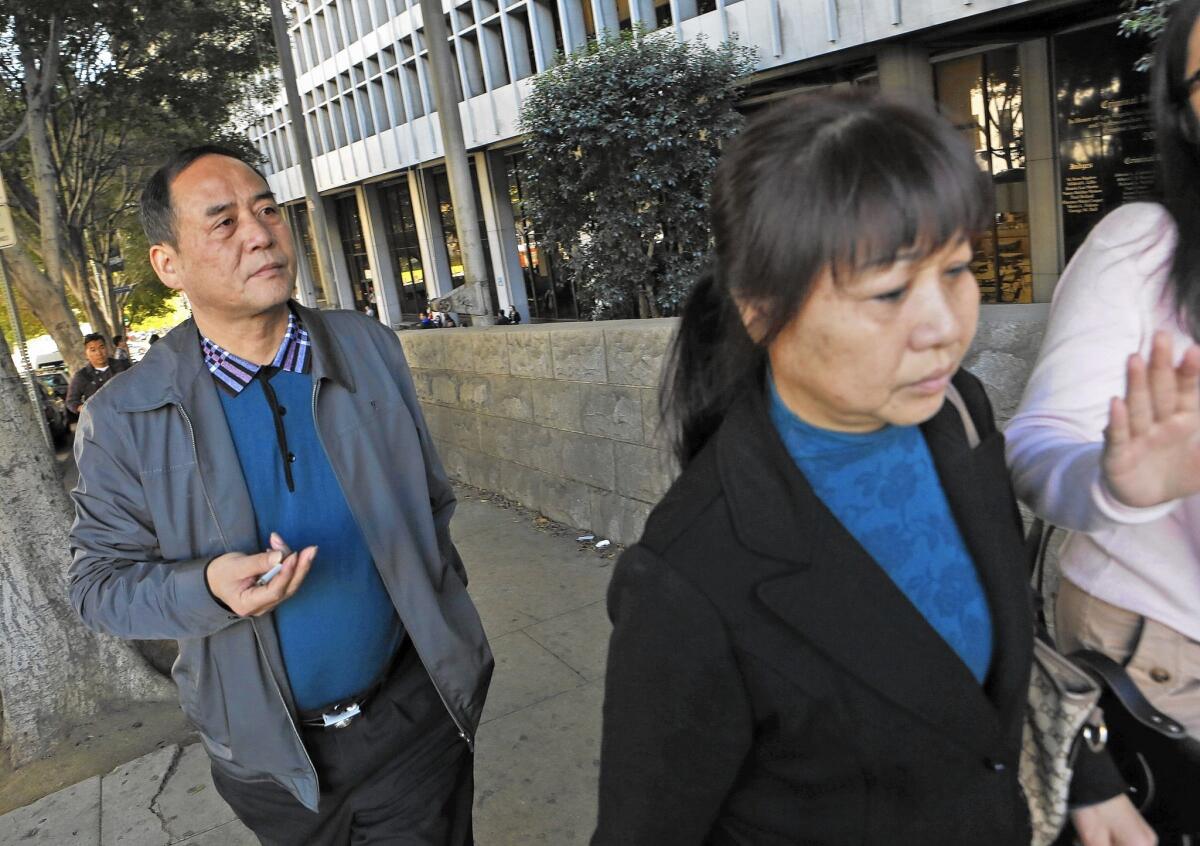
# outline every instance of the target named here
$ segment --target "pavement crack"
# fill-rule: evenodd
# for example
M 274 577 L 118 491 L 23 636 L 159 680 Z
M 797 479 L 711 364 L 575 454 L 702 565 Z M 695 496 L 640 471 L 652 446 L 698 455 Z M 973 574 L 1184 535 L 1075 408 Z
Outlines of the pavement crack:
M 158 802 L 167 784 L 174 774 L 177 768 L 183 753 L 181 745 L 174 745 L 172 757 L 155 793 L 149 804 L 149 809 L 158 819 L 163 832 L 168 838 L 166 842 L 170 843 L 170 834 L 165 816 L 158 806 Z

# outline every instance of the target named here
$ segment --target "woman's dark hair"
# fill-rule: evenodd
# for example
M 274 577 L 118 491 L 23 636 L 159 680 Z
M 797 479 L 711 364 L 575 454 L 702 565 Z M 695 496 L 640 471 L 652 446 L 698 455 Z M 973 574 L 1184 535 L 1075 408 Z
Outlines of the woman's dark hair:
M 828 268 L 839 278 L 895 261 L 901 251 L 912 249 L 917 259 L 930 255 L 960 235 L 972 237 L 986 227 L 992 192 L 970 146 L 955 128 L 928 106 L 867 91 L 802 96 L 785 101 L 752 120 L 724 151 L 715 178 L 711 205 L 716 258 L 689 295 L 672 349 L 663 407 L 676 458 L 683 467 L 702 449 L 742 391 L 762 384 L 768 345 L 801 309 L 816 278 Z M 753 304 L 758 314 L 754 342 L 744 327 L 736 302 Z
M 1189 101 L 1190 89 L 1187 79 L 1188 44 L 1192 29 L 1200 15 L 1200 0 L 1180 0 L 1171 11 L 1167 26 L 1160 35 L 1154 58 L 1151 87 L 1155 118 L 1156 141 L 1159 158 L 1159 191 L 1163 204 L 1174 220 L 1179 234 L 1169 276 L 1174 301 L 1183 322 L 1194 337 L 1200 339 L 1200 238 L 1195 236 L 1200 223 L 1200 127 Z

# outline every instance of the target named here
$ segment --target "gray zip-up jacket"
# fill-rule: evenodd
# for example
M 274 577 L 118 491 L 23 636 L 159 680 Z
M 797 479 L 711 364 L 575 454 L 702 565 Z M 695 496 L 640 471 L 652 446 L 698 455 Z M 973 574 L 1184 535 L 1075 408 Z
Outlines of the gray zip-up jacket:
M 184 712 L 196 726 L 215 765 L 235 779 L 275 781 L 313 811 L 318 807 L 318 777 L 295 728 L 294 706 L 271 613 L 243 620 L 216 604 L 205 584 L 205 569 L 210 559 L 227 552 L 259 553 L 254 513 L 215 384 L 202 360 L 198 330 L 190 319 L 153 346 L 137 367 L 117 377 L 85 407 L 74 442 L 80 480 L 73 494 L 77 514 L 71 535 L 70 598 L 84 622 L 93 629 L 128 639 L 178 639 L 181 653 L 172 670 Z M 494 662 L 476 610 L 466 591 L 466 573 L 448 532 L 456 501 L 428 433 L 399 340 L 379 322 L 353 312 L 316 312 L 293 304 L 311 337 L 314 417 L 319 437 L 410 639 L 466 743 L 473 744 Z

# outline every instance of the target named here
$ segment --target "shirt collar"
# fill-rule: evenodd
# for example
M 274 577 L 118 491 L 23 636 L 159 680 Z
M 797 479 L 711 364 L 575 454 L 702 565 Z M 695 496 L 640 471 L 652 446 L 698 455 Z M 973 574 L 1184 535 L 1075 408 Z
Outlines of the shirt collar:
M 217 383 L 235 395 L 239 394 L 265 367 L 299 373 L 309 372 L 311 343 L 308 333 L 294 312 L 289 311 L 289 318 L 284 336 L 271 365 L 261 365 L 250 362 L 226 350 L 210 339 L 201 334 L 201 348 L 205 364 Z

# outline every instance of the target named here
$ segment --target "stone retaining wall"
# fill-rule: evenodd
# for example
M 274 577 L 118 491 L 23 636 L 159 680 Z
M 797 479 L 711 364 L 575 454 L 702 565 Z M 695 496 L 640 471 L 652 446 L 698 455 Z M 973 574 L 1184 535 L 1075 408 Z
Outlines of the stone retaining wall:
M 461 481 L 505 495 L 554 519 L 624 544 L 636 540 L 652 505 L 663 495 L 672 477 L 669 460 L 658 435 L 658 381 L 674 323 L 673 319 L 399 332 L 430 427 L 448 473 Z
M 651 508 L 665 492 L 674 473 L 658 427 L 658 384 L 675 320 L 663 319 L 399 332 L 429 425 L 447 470 L 457 480 L 505 495 L 556 520 L 626 544 L 636 540 Z M 1006 420 L 1013 414 L 1041 340 L 1046 310 L 1044 306 L 985 306 L 976 342 L 965 364 L 987 384 L 999 419 Z

